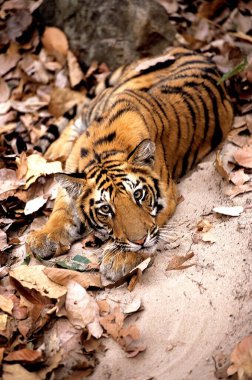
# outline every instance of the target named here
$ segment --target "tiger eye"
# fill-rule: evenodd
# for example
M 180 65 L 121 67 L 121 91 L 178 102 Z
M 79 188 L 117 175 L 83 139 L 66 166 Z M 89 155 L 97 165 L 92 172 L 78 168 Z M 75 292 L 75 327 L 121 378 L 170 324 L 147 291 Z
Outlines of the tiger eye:
M 111 209 L 109 205 L 103 205 L 99 208 L 99 212 L 100 211 L 105 214 L 109 214 L 111 211 Z
M 134 192 L 134 197 L 136 201 L 138 201 L 142 199 L 144 194 L 144 191 L 141 189 L 139 189 Z

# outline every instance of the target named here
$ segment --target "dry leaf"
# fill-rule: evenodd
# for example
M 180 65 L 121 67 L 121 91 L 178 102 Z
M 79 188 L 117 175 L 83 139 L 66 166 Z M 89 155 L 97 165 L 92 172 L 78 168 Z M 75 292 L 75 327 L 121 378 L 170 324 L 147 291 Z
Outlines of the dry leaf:
M 81 285 L 74 281 L 70 280 L 67 286 L 67 292 L 65 306 L 67 312 L 67 316 L 70 322 L 77 328 L 82 328 L 87 327 L 90 334 L 96 338 L 100 338 L 103 332 L 99 322 L 99 307 L 95 300 L 93 299 Z
M 57 118 L 61 116 L 66 112 L 73 108 L 76 104 L 78 106 L 83 104 L 87 97 L 77 91 L 73 91 L 69 89 L 65 88 L 54 88 L 51 94 L 51 99 L 48 108 L 49 112 L 55 117 Z
M 11 246 L 7 243 L 7 235 L 4 231 L 0 229 L 0 250 L 3 251 L 7 248 Z
M 2 168 L 4 169 L 0 169 L 0 181 L 1 185 L 0 194 L 0 200 L 6 199 L 6 193 L 10 191 L 12 196 L 18 188 L 23 185 L 24 185 L 25 181 L 23 180 L 18 179 L 15 171 L 10 169 Z
M 37 373 L 28 371 L 23 367 L 19 364 L 3 364 L 3 372 L 2 379 L 5 380 L 40 380 L 40 377 L 38 377 Z
M 244 172 L 244 169 L 240 169 L 236 171 L 231 173 L 230 175 L 230 179 L 233 183 L 234 184 L 238 186 L 242 185 L 246 182 L 250 180 L 250 176 Z
M 101 314 L 106 314 L 110 311 L 110 307 L 107 301 L 108 300 L 97 300 L 97 303 L 99 307 L 100 313 Z
M 214 164 L 217 171 L 221 176 L 223 178 L 229 181 L 229 179 L 230 171 L 224 166 L 223 159 L 221 153 L 221 151 L 217 151 L 216 155 L 216 159 Z
M 8 98 L 9 100 L 10 94 L 10 89 L 8 85 L 3 78 L 0 78 L 0 103 L 7 102 Z
M 44 197 L 44 196 L 40 196 L 28 201 L 25 206 L 24 213 L 26 215 L 32 214 L 33 213 L 37 211 L 47 202 L 47 198 Z
M 47 71 L 46 71 L 42 62 L 38 60 L 37 56 L 33 55 L 26 55 L 22 60 L 19 66 L 21 67 L 21 68 L 29 78 L 31 80 L 38 83 L 47 84 L 49 81 L 49 77 Z
M 2 295 L 0 295 L 0 309 L 4 311 L 4 312 L 9 314 L 12 315 L 13 305 L 14 307 L 13 301 L 9 298 L 7 298 Z
M 87 288 L 91 286 L 93 287 L 102 288 L 101 279 L 101 277 L 99 273 L 90 272 L 86 272 L 80 273 L 72 270 L 56 268 L 51 268 L 47 267 L 49 268 L 45 268 L 43 272 L 45 273 L 48 278 L 56 283 L 61 285 L 66 286 L 70 280 L 73 280 L 81 285 L 82 287 Z
M 68 41 L 63 31 L 62 32 L 59 28 L 53 27 L 46 27 L 46 28 L 43 35 L 41 40 L 44 47 L 47 51 L 50 54 L 56 58 L 60 62 L 62 62 L 63 58 L 67 56 L 68 50 L 69 48 Z
M 25 189 L 29 189 L 27 188 L 38 179 L 40 176 L 44 175 L 48 175 L 54 173 L 62 172 L 62 166 L 61 162 L 57 161 L 51 162 L 47 162 L 45 158 L 38 154 L 33 154 L 28 157 L 27 158 L 27 165 L 26 182 Z
M 44 338 L 45 349 L 45 353 L 47 357 L 58 354 L 60 349 L 61 358 L 60 363 L 57 359 L 57 363 L 60 364 L 55 377 L 61 379 L 65 379 L 73 370 L 73 368 L 85 369 L 88 368 L 93 368 L 95 364 L 95 361 L 93 357 L 83 353 L 83 348 L 81 343 L 82 339 L 83 329 L 77 329 L 65 318 L 61 318 L 56 321 L 51 329 L 46 331 Z
M 212 228 L 212 224 L 207 220 L 205 219 L 203 219 L 198 222 L 196 228 L 197 226 L 197 230 L 203 232 L 207 232 Z
M 0 77 L 7 73 L 8 72 L 16 66 L 21 57 L 12 47 L 10 47 L 7 52 L 8 53 L 0 54 Z
M 202 241 L 211 243 L 215 243 L 217 240 L 217 238 L 212 231 L 207 231 L 209 232 L 202 233 L 201 238 Z
M 247 192 L 251 192 L 252 190 L 252 183 L 249 183 L 245 184 L 237 186 L 233 186 L 233 187 L 226 190 L 225 193 L 226 195 L 230 196 L 231 199 L 240 194 L 246 193 Z
M 27 266 L 23 265 L 10 270 L 10 277 L 16 280 L 25 288 L 30 289 L 34 289 L 40 293 L 43 296 L 54 299 L 57 299 L 66 294 L 67 289 L 63 286 L 57 284 L 49 279 L 44 273 L 45 267 L 41 265 Z
M 123 313 L 126 314 L 131 314 L 141 310 L 143 310 L 142 302 L 141 299 L 137 299 L 136 297 L 130 304 L 126 305 L 123 309 Z
M 37 96 L 33 96 L 26 99 L 27 100 L 19 101 L 11 100 L 11 106 L 13 109 L 23 113 L 33 113 L 44 107 L 48 105 L 48 103 L 47 101 L 43 101 Z
M 36 363 L 42 359 L 42 351 L 37 350 L 39 351 L 28 349 L 29 348 L 24 348 L 10 353 L 6 356 L 4 360 L 7 361 L 12 361 L 26 363 Z
M 68 67 L 69 71 L 69 75 L 71 87 L 74 87 L 80 83 L 83 78 L 83 73 L 77 60 L 74 54 L 70 51 L 68 51 L 67 58 Z
M 0 331 L 4 331 L 6 328 L 7 323 L 8 319 L 8 316 L 5 314 L 1 314 L 0 317 Z
M 239 216 L 244 210 L 245 209 L 241 206 L 234 206 L 230 207 L 214 207 L 212 210 L 212 211 L 223 215 L 232 216 Z
M 232 375 L 237 372 L 238 374 L 238 379 L 241 380 L 247 380 L 247 379 L 252 377 L 252 335 L 246 336 L 248 337 L 243 338 L 241 342 L 237 344 L 233 351 L 232 350 L 231 359 L 232 365 L 228 368 L 227 373 L 228 375 Z
M 242 166 L 248 168 L 252 168 L 252 145 L 247 145 L 242 148 L 243 149 L 239 149 L 234 153 L 234 157 L 237 163 Z
M 138 328 L 134 324 L 127 327 L 123 327 L 124 321 L 124 316 L 119 307 L 117 306 L 112 313 L 100 318 L 100 322 L 103 327 L 109 335 L 111 335 L 114 340 L 117 341 L 124 350 L 124 351 L 128 352 L 128 357 L 132 357 L 136 356 L 140 352 L 146 350 L 146 345 L 139 341 L 140 335 Z
M 193 257 L 194 257 L 194 253 L 192 251 L 184 256 L 180 256 L 176 255 L 172 258 L 167 267 L 166 270 L 180 270 L 188 268 L 196 264 L 183 265 L 185 262 Z

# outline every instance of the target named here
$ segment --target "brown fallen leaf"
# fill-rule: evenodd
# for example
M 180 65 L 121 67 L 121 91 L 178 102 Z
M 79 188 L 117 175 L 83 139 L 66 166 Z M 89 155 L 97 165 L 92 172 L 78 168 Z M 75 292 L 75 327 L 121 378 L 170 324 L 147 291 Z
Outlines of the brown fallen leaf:
M 36 363 L 42 360 L 42 351 L 38 350 L 33 350 L 26 348 L 15 351 L 11 352 L 6 356 L 4 360 L 8 362 L 13 362 L 32 363 Z
M 25 288 L 30 289 L 34 289 L 39 292 L 43 296 L 50 298 L 57 299 L 64 295 L 67 291 L 66 287 L 57 284 L 49 279 L 44 273 L 45 266 L 39 265 L 27 266 L 23 265 L 23 266 L 16 267 L 10 270 L 10 277 L 15 279 Z
M 236 171 L 235 171 L 230 174 L 230 179 L 232 182 L 234 184 L 238 186 L 242 185 L 250 180 L 250 176 L 244 172 L 244 169 L 240 169 Z
M 3 168 L 4 169 L 0 169 L 0 180 L 1 184 L 0 195 L 0 200 L 6 199 L 6 193 L 10 191 L 12 196 L 15 192 L 17 188 L 18 189 L 20 186 L 24 185 L 25 181 L 17 178 L 16 172 L 14 170 Z
M 237 195 L 245 193 L 250 192 L 252 191 L 252 183 L 250 182 L 242 185 L 236 186 L 232 186 L 232 187 L 227 189 L 225 192 L 226 195 L 230 196 L 231 199 L 237 196 Z
M 244 133 L 248 132 L 247 126 L 243 126 L 243 127 L 231 130 L 228 135 L 227 140 L 231 142 L 239 147 L 242 147 L 248 143 L 249 136 L 246 134 Z
M 183 265 L 184 263 L 185 262 L 195 256 L 193 252 L 190 252 L 184 256 L 180 256 L 176 255 L 172 258 L 167 267 L 166 270 L 180 270 L 188 268 L 196 264 Z
M 109 335 L 111 335 L 114 340 L 119 343 L 123 350 L 128 353 L 127 357 L 132 357 L 136 356 L 139 352 L 144 351 L 147 347 L 140 340 L 140 334 L 138 329 L 135 325 L 131 325 L 124 328 L 124 320 L 125 316 L 117 305 L 112 313 L 100 318 L 100 322 L 103 327 Z
M 15 110 L 22 113 L 33 113 L 44 107 L 48 105 L 48 102 L 40 99 L 37 95 L 30 97 L 23 101 L 11 100 L 11 107 Z
M 246 380 L 251 378 L 252 376 L 252 335 L 250 335 L 242 339 L 242 341 L 238 343 L 234 349 L 231 354 L 231 358 L 232 365 L 228 368 L 227 373 L 228 375 L 232 375 L 236 373 L 238 374 L 238 379 L 241 380 Z
M 141 299 L 135 298 L 130 304 L 126 305 L 123 309 L 123 313 L 126 314 L 131 315 L 131 314 L 144 309 L 143 308 L 143 307 Z
M 8 318 L 7 314 L 1 314 L 0 317 L 0 331 L 4 331 L 6 328 L 8 320 Z
M 89 272 L 82 272 L 82 273 L 75 271 L 66 269 L 54 268 L 46 267 L 43 271 L 48 278 L 58 284 L 63 286 L 67 286 L 68 282 L 71 280 L 73 280 L 78 283 L 83 287 L 85 288 L 92 287 L 102 288 L 101 279 L 101 277 L 99 273 Z
M 97 300 L 97 303 L 99 307 L 100 313 L 101 314 L 106 314 L 110 311 L 110 307 L 106 299 L 102 300 Z
M 0 103 L 7 102 L 10 96 L 10 89 L 8 85 L 4 79 L 2 78 L 0 78 Z
M 51 94 L 51 98 L 48 106 L 48 110 L 53 116 L 57 118 L 61 116 L 66 112 L 73 108 L 75 105 L 79 106 L 83 104 L 87 98 L 86 97 L 86 96 L 76 91 L 71 90 L 67 88 L 57 88 L 57 87 L 52 90 Z
M 245 145 L 242 149 L 239 149 L 234 153 L 234 157 L 237 163 L 242 166 L 246 168 L 252 168 L 252 145 Z
M 229 171 L 224 165 L 221 153 L 221 151 L 217 151 L 216 155 L 216 159 L 214 164 L 217 171 L 221 176 L 223 178 L 229 181 L 229 175 L 230 175 Z
M 208 231 L 201 234 L 201 239 L 203 242 L 214 243 L 217 241 L 217 237 L 216 236 L 213 232 L 214 231 Z
M 3 370 L 2 379 L 5 380 L 14 380 L 12 379 L 19 380 L 39 380 L 40 378 L 35 372 L 31 372 L 27 371 L 24 367 L 19 364 L 3 364 Z
M 25 189 L 28 189 L 30 185 L 36 181 L 40 176 L 60 172 L 62 172 L 62 165 L 60 161 L 49 162 L 39 154 L 33 154 L 27 157 L 27 165 L 26 180 Z
M 68 51 L 67 56 L 67 61 L 69 73 L 69 75 L 71 87 L 74 87 L 80 83 L 83 78 L 83 73 L 77 60 L 77 59 L 74 54 L 70 51 Z
M 26 54 L 20 63 L 19 67 L 22 69 L 29 78 L 31 80 L 34 82 L 38 83 L 47 84 L 49 81 L 49 77 L 48 73 L 45 69 L 43 63 L 34 55 L 32 55 Z
M 4 311 L 6 313 L 10 315 L 12 315 L 12 311 L 14 306 L 13 301 L 9 298 L 7 298 L 2 295 L 0 295 L 0 309 Z
M 17 49 L 15 45 L 13 44 L 11 44 L 7 52 L 7 53 L 0 54 L 0 77 L 1 77 L 7 73 L 16 66 L 18 61 L 22 58 L 21 57 L 17 52 Z
M 2 365 L 3 357 L 5 349 L 6 348 L 2 347 L 0 349 L 0 365 Z
M 0 230 L 0 246 L 1 251 L 5 250 L 7 248 L 11 246 L 7 243 L 7 235 L 1 228 Z
M 66 36 L 63 31 L 56 27 L 46 27 L 43 35 L 41 39 L 43 45 L 47 52 L 53 56 L 60 62 L 64 61 L 67 55 L 69 47 L 68 41 Z
M 58 360 L 59 368 L 54 372 L 55 378 L 61 379 L 65 379 L 67 375 L 71 374 L 74 368 L 85 369 L 94 367 L 96 362 L 93 356 L 90 356 L 86 354 L 84 356 L 81 341 L 82 341 L 83 329 L 77 329 L 65 318 L 61 318 L 56 321 L 51 329 L 46 331 L 44 335 L 45 353 L 46 357 L 50 357 L 59 353 L 59 349 L 61 356 L 60 363 Z
M 67 292 L 65 306 L 67 313 L 67 317 L 72 324 L 77 328 L 82 328 L 87 327 L 90 334 L 96 338 L 101 338 L 103 331 L 99 322 L 99 307 L 95 300 L 94 300 L 80 284 L 70 279 L 67 286 Z
M 203 232 L 207 232 L 212 228 L 212 224 L 206 219 L 201 219 L 197 224 L 196 226 L 198 231 Z

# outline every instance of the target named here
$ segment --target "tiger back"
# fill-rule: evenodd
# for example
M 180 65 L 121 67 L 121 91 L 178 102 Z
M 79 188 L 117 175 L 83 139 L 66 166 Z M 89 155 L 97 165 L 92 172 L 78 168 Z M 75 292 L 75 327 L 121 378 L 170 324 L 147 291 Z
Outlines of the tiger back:
M 177 202 L 176 187 L 173 179 L 182 176 L 221 142 L 231 128 L 233 117 L 232 107 L 223 84 L 219 82 L 219 75 L 214 64 L 204 56 L 182 48 L 173 48 L 163 56 L 148 60 L 142 60 L 127 66 L 120 68 L 105 81 L 105 86 L 100 85 L 97 90 L 97 95 L 82 117 L 82 129 L 79 137 L 75 141 L 65 167 L 66 174 L 60 174 L 56 176 L 62 188 L 57 200 L 52 214 L 43 230 L 31 234 L 29 243 L 34 253 L 43 257 L 51 256 L 58 252 L 63 243 L 68 246 L 81 235 L 80 229 L 98 232 L 107 241 L 102 259 L 101 271 L 108 277 L 115 280 L 128 271 L 145 256 L 152 255 L 158 243 L 160 235 L 160 228 L 174 212 Z M 65 144 L 63 138 L 59 145 Z

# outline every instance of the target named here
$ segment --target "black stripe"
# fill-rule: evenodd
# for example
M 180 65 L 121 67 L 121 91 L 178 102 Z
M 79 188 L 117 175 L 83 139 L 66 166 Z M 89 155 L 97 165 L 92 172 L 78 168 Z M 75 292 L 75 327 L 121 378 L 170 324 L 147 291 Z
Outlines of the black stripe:
M 139 95 L 141 94 L 134 92 L 134 90 L 127 89 L 125 92 L 129 96 L 133 97 L 139 104 L 147 110 L 151 117 L 156 129 L 156 134 L 155 138 L 156 138 L 158 131 L 158 126 L 155 119 L 153 115 L 154 114 L 153 109 L 153 107 L 149 107 L 149 103 L 151 102 L 147 101 L 151 99 L 145 99 L 147 98 L 143 95 Z M 145 124 L 147 130 L 149 131 L 149 125 L 144 118 L 145 117 L 141 114 L 143 113 L 139 113 L 144 120 L 144 124 Z M 163 124 L 161 117 L 158 115 L 161 122 Z M 143 100 L 146 104 L 147 102 L 147 105 L 143 103 Z
M 107 183 L 107 179 L 105 179 L 101 181 L 99 185 L 98 183 L 98 190 L 99 190 Z
M 111 151 L 107 151 L 100 154 L 101 158 L 104 159 L 108 158 L 108 157 L 116 155 L 120 153 L 125 153 L 125 151 L 121 150 L 109 150 Z M 108 162 L 110 161 L 105 161 Z
M 96 162 L 93 158 L 84 168 L 83 170 L 85 171 L 86 169 L 92 165 L 94 165 Z
M 83 158 L 87 157 L 87 156 L 89 153 L 88 149 L 84 148 L 81 148 L 80 153 L 81 158 Z
M 104 136 L 100 138 L 96 141 L 94 142 L 94 146 L 100 145 L 111 142 L 116 138 L 116 133 L 115 131 L 110 133 L 109 134 Z
M 59 130 L 58 126 L 54 124 L 50 124 L 49 129 L 48 127 L 47 133 L 49 133 L 55 136 L 53 137 L 56 139 L 58 138 L 60 134 L 59 135 Z
M 136 78 L 138 76 L 144 75 L 160 70 L 170 67 L 175 61 L 175 59 L 173 58 L 167 59 L 167 60 L 162 62 L 158 62 L 153 65 L 146 68 L 147 69 L 142 69 L 138 75 L 133 77 Z

